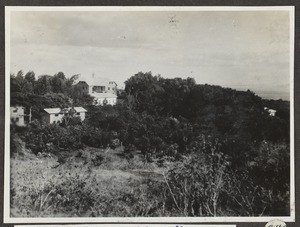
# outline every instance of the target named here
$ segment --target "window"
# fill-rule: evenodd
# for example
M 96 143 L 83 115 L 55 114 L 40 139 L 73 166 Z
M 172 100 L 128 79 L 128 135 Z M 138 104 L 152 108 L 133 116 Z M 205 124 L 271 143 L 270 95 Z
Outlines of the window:
M 80 115 L 80 113 L 76 113 L 76 115 Z
M 16 119 L 16 122 L 20 121 L 19 120 L 18 116 Z
M 54 125 L 56 122 L 57 121 L 53 121 Z
M 108 87 L 108 90 L 110 90 L 110 87 Z
M 15 113 L 16 113 L 18 109 L 19 108 L 17 108 L 12 111 Z
M 55 114 L 56 117 L 60 115 L 59 114 Z
M 114 87 L 111 89 L 114 90 Z

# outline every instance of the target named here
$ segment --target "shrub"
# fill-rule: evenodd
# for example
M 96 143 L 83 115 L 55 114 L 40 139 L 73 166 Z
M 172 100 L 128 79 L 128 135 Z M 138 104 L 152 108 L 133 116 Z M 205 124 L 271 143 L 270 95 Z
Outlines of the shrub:
M 67 213 L 71 213 L 73 212 L 81 215 L 89 210 L 94 205 L 96 198 L 94 193 L 92 189 L 87 186 L 86 179 L 80 178 L 78 174 L 67 179 L 61 183 L 57 185 L 52 185 L 54 193 L 49 202 L 54 205 L 55 211 L 59 212 L 59 211 Z
M 17 134 L 13 133 L 11 133 L 10 136 L 10 150 L 11 156 L 14 156 L 16 154 L 20 154 L 22 150 L 22 141 Z
M 55 124 L 47 125 L 42 125 L 36 124 L 38 125 L 33 125 L 29 127 L 28 131 L 25 136 L 26 142 L 26 146 L 32 150 L 36 154 L 40 152 L 51 153 L 55 153 L 61 150 L 77 149 L 82 148 L 83 145 L 81 141 L 81 137 L 82 131 L 80 126 L 75 126 L 61 127 Z
M 222 153 L 223 146 L 218 139 L 212 140 L 204 136 L 199 138 L 198 141 L 194 141 L 189 148 L 192 152 L 188 156 L 184 157 L 182 161 L 174 163 L 165 176 L 165 180 L 168 191 L 167 197 L 172 201 L 169 205 L 169 209 L 175 209 L 185 216 L 215 216 L 232 215 L 251 216 L 274 215 L 289 215 L 289 159 L 288 146 L 281 144 L 276 145 L 269 142 L 262 142 L 256 153 L 248 154 L 248 161 L 244 168 L 235 168 L 237 165 L 231 161 L 239 161 Z
M 96 197 L 91 187 L 87 186 L 87 178 L 80 178 L 78 174 L 76 174 L 66 178 L 63 182 L 56 182 L 50 181 L 46 183 L 43 187 L 30 187 L 24 186 L 22 189 L 23 193 L 18 197 L 18 201 L 22 202 L 18 205 L 19 211 L 17 212 L 21 212 L 21 216 L 28 216 L 32 217 L 45 216 L 52 215 L 56 213 L 65 213 L 69 216 L 74 215 L 83 215 L 92 208 L 96 200 Z M 12 195 L 15 195 L 12 190 Z M 13 199 L 10 203 L 13 204 Z
M 100 166 L 102 163 L 104 159 L 104 157 L 102 155 L 98 154 L 90 160 L 92 161 L 92 162 L 94 166 Z
M 165 181 L 168 188 L 168 197 L 173 200 L 170 208 L 179 210 L 184 216 L 216 216 L 220 214 L 222 209 L 221 204 L 222 200 L 222 196 L 226 191 L 226 185 L 228 182 L 230 176 L 227 172 L 227 168 L 229 164 L 226 160 L 226 157 L 221 153 L 207 154 L 198 152 L 197 154 L 194 153 L 184 158 L 182 162 L 177 162 L 167 173 L 165 177 Z

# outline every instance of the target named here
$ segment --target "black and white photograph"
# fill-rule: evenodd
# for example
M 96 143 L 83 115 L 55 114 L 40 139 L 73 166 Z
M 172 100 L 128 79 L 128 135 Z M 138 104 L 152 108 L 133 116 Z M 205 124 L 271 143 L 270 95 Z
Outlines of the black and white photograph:
M 10 223 L 77 222 L 176 222 L 180 221 L 199 222 L 251 222 L 272 220 L 295 221 L 294 142 L 294 6 L 254 7 L 37 7 L 6 6 L 5 11 L 5 100 L 5 138 L 4 221 Z

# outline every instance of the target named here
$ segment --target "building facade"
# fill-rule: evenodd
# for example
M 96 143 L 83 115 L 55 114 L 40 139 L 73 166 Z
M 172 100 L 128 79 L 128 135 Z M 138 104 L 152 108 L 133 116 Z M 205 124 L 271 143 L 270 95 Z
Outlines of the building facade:
M 94 105 L 116 105 L 117 103 L 117 95 L 110 93 L 94 93 L 93 92 L 92 97 L 94 97 Z
M 79 81 L 75 86 L 79 95 L 85 95 L 91 93 L 90 86 L 84 81 Z
M 267 111 L 270 116 L 275 117 L 277 110 L 271 109 L 267 107 L 264 107 L 264 110 Z
M 46 124 L 59 123 L 61 123 L 64 116 L 67 117 L 67 116 L 71 116 L 76 117 L 74 116 L 80 117 L 81 121 L 84 121 L 85 119 L 85 113 L 88 111 L 81 107 L 70 107 L 68 108 L 63 109 L 59 108 L 48 108 L 44 109 L 44 111 L 42 115 L 42 122 Z
M 18 126 L 25 126 L 25 123 L 24 118 L 25 114 L 24 112 L 25 108 L 21 106 L 12 106 L 14 107 L 10 107 L 10 112 L 11 124 L 16 124 Z
M 113 81 L 109 81 L 107 86 L 106 87 L 107 90 L 105 91 L 111 93 L 116 95 L 117 93 L 117 84 Z
M 79 81 L 78 82 L 78 83 L 74 85 L 76 88 L 79 95 L 87 95 L 87 94 L 91 95 L 94 99 L 94 104 L 97 105 L 106 105 L 104 104 L 111 105 L 116 105 L 117 101 L 117 84 L 113 81 L 103 81 L 99 83 L 95 83 L 94 81 L 83 80 Z

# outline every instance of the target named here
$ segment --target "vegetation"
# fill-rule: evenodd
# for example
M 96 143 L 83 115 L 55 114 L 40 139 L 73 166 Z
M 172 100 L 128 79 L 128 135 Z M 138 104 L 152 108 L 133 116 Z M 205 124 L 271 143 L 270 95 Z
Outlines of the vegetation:
M 289 102 L 280 100 L 264 100 L 250 91 L 241 91 L 209 85 L 199 85 L 191 78 L 183 79 L 179 78 L 169 79 L 141 72 L 129 78 L 125 83 L 125 92 L 118 92 L 122 102 L 114 106 L 93 106 L 91 96 L 80 96 L 72 84 L 77 77 L 66 78 L 62 72 L 52 76 L 43 75 L 37 81 L 33 72 L 28 72 L 24 77 L 21 71 L 15 76 L 11 75 L 11 104 L 32 108 L 34 121 L 23 129 L 13 125 L 11 133 L 11 151 L 16 160 L 12 161 L 15 171 L 12 176 L 12 196 L 11 205 L 15 216 L 141 216 L 280 216 L 289 215 L 289 187 L 290 183 L 289 166 Z M 36 179 L 27 179 L 34 185 L 24 186 L 17 180 L 22 171 L 18 169 L 20 155 L 27 151 L 53 166 L 46 171 L 52 178 L 43 175 L 45 184 L 34 190 Z M 59 124 L 44 125 L 39 122 L 41 109 L 52 107 L 66 107 L 72 105 L 80 105 L 88 109 L 86 120 L 82 122 L 72 118 Z M 116 170 L 120 176 L 111 184 L 100 171 L 107 171 L 115 177 Z M 276 116 L 270 116 L 265 107 L 277 110 Z M 56 174 L 65 176 L 59 182 Z M 132 176 L 132 171 L 138 171 L 138 175 Z M 114 197 L 116 202 L 110 203 Z M 145 177 L 145 172 L 151 176 Z

